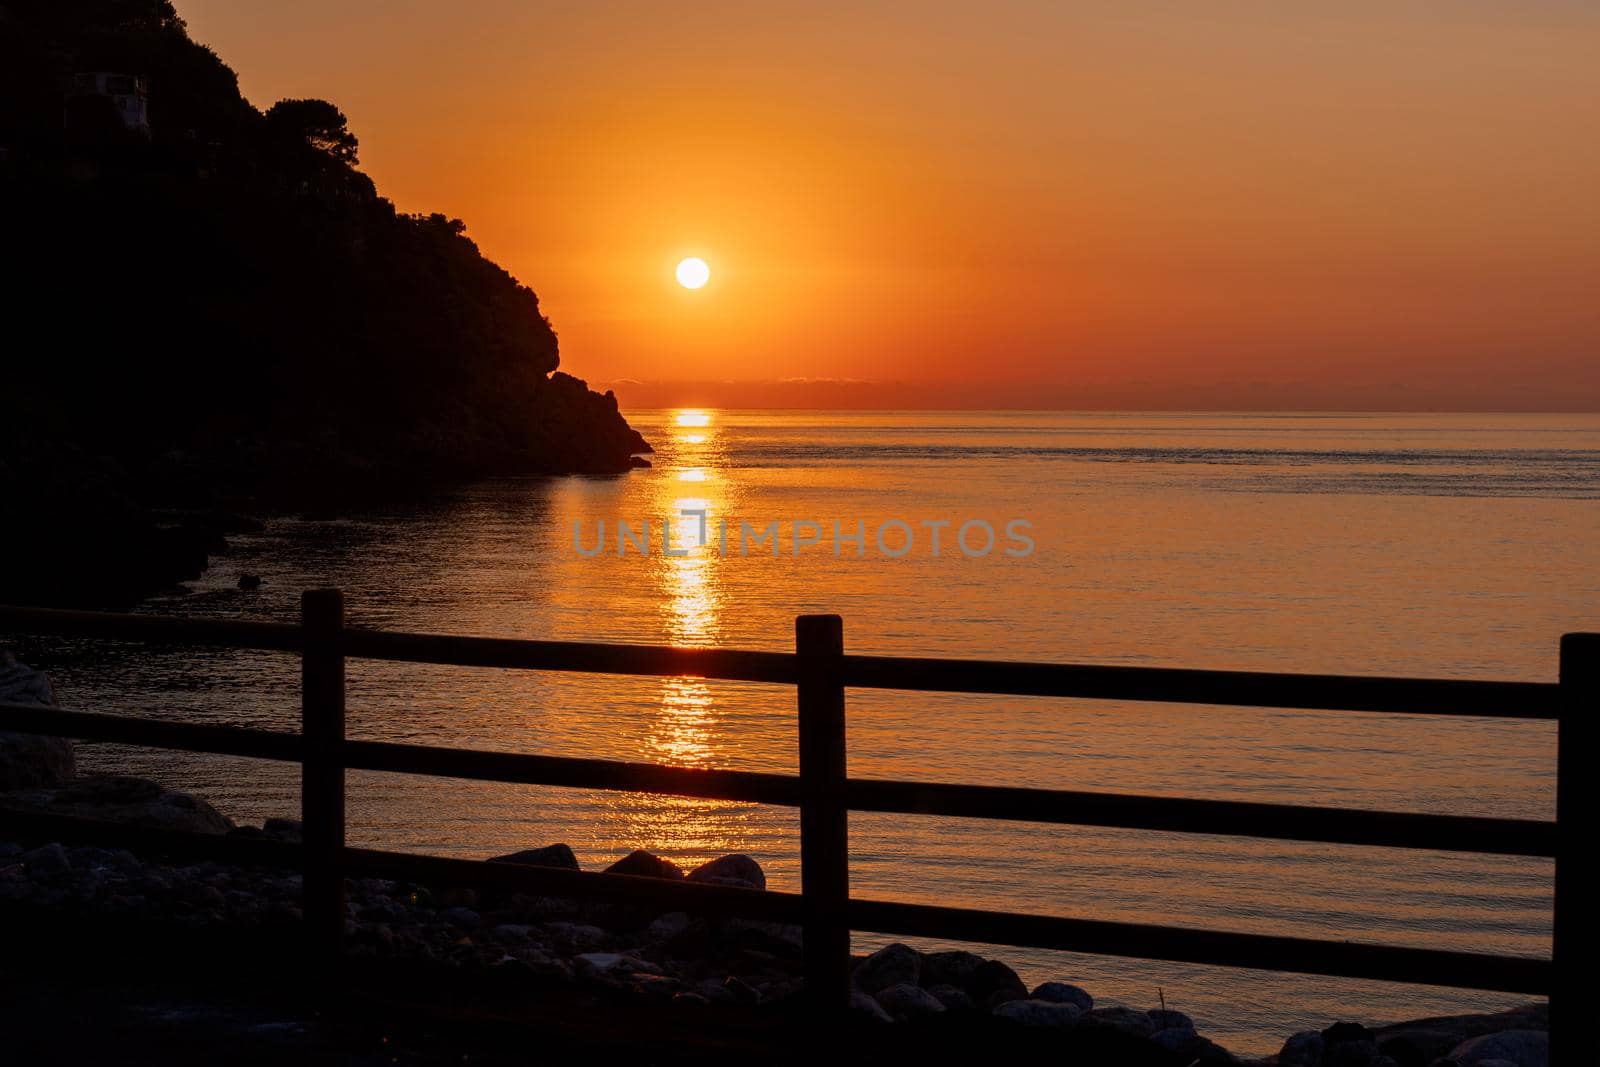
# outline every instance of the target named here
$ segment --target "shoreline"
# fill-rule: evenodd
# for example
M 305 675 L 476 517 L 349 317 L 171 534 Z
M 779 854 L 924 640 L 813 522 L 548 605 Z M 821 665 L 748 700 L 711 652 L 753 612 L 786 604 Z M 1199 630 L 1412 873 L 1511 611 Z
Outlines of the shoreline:
M 463 974 L 511 976 L 540 987 L 608 992 L 637 1003 L 665 1004 L 686 1012 L 716 1008 L 754 1013 L 793 1012 L 801 1003 L 801 931 L 795 926 L 524 894 L 356 877 L 347 881 L 346 953 L 353 958 L 444 967 Z M 962 950 L 923 952 L 897 942 L 854 960 L 851 1016 L 860 1024 L 903 1025 L 942 1019 L 1058 1034 L 1066 1044 L 1112 1034 L 1155 1056 L 1177 1056 L 1185 1064 L 1277 1063 L 1281 1067 L 1411 1067 L 1450 1057 L 1463 1067 L 1478 1063 L 1472 1043 L 1516 1042 L 1520 1057 L 1545 1055 L 1546 1008 L 1536 1003 L 1509 1012 L 1417 1020 L 1372 1029 L 1349 1022 L 1287 1036 L 1277 1057 L 1241 1058 L 1206 1038 L 1197 1022 L 1181 1011 L 1097 1004 L 1091 992 L 1068 981 L 1047 981 L 1028 988 L 1005 961 Z M 119 849 L 36 840 L 0 831 L 0 911 L 51 916 L 65 923 L 136 920 L 137 928 L 171 926 L 194 933 L 294 937 L 300 926 L 300 874 L 289 870 L 214 862 L 168 862 Z M 65 741 L 0 732 L 0 809 L 73 816 L 202 833 L 299 842 L 299 823 L 285 818 L 240 827 L 201 797 L 128 776 L 76 777 L 71 743 Z M 740 854 L 719 857 L 689 871 L 640 848 L 604 869 L 610 873 L 766 890 L 765 874 L 756 859 Z M 45 677 L 10 660 L 1 673 L 5 698 L 48 705 L 54 701 Z M 557 843 L 492 858 L 490 862 L 578 870 L 579 862 L 568 845 Z
M 802 1010 L 801 930 L 788 925 L 539 896 L 430 886 L 378 878 L 347 880 L 346 956 L 366 963 L 425 967 L 537 989 L 603 993 L 623 1004 L 667 1005 L 677 1012 L 723 1010 L 769 1018 Z M 1373 1028 L 1347 1022 L 1287 1036 L 1277 1056 L 1237 1056 L 1203 1036 L 1203 1025 L 1177 1010 L 1097 1004 L 1090 992 L 1069 982 L 1049 981 L 1028 989 L 1005 961 L 962 950 L 922 952 L 896 942 L 855 960 L 850 1015 L 855 1024 L 890 1027 L 959 1020 L 1059 1035 L 1064 1048 L 1091 1032 L 1114 1034 L 1130 1048 L 1176 1055 L 1184 1063 L 1293 1067 L 1385 1067 L 1446 1062 L 1472 1067 L 1476 1046 L 1513 1043 L 1525 1055 L 1545 1055 L 1547 1008 L 1536 1003 L 1506 1012 L 1412 1020 Z M 292 870 L 214 862 L 163 862 L 93 845 L 23 844 L 0 840 L 0 916 L 33 915 L 32 927 L 53 922 L 170 931 L 198 938 L 299 942 L 301 877 Z M 723 856 L 687 873 L 640 849 L 606 870 L 620 873 L 759 888 L 759 864 L 744 855 Z M 577 869 L 569 848 L 558 844 L 490 860 Z M 236 827 L 230 833 L 297 842 L 298 823 L 272 819 L 265 827 Z M 172 793 L 163 792 L 165 805 L 187 809 Z

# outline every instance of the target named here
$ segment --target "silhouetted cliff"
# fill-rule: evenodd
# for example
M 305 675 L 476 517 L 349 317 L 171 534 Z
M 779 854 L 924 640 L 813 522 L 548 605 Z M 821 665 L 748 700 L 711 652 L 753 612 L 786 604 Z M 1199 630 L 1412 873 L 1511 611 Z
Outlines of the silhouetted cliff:
M 557 340 L 532 291 L 479 253 L 458 219 L 400 214 L 356 167 L 359 143 L 335 105 L 317 100 L 281 101 L 262 113 L 241 97 L 234 72 L 207 48 L 192 41 L 168 0 L 0 0 L 0 190 L 6 210 L 1 241 L 5 416 L 0 422 L 0 492 L 7 518 L 47 497 L 55 507 L 96 513 L 256 499 L 278 502 L 494 472 L 623 472 L 650 448 L 618 413 L 615 400 L 560 372 Z
M 533 292 L 479 253 L 456 219 L 398 214 L 355 167 L 357 143 L 336 106 L 320 101 L 283 101 L 260 113 L 239 95 L 234 73 L 208 49 L 191 41 L 167 0 L 0 0 L 0 133 L 10 229 L 3 253 L 19 282 L 7 295 L 6 331 L 19 342 L 10 390 L 27 397 L 31 424 L 84 441 L 214 450 L 259 440 L 315 440 L 320 446 L 432 469 L 618 471 L 646 447 L 613 409 L 550 377 L 559 362 L 556 338 Z M 147 130 L 129 122 L 134 96 Z M 551 425 L 572 436 L 553 440 Z

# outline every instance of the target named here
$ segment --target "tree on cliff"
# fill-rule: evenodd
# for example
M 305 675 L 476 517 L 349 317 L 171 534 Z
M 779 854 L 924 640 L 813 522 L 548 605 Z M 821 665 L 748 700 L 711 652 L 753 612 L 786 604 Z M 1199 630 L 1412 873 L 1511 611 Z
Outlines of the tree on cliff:
M 275 104 L 265 112 L 266 125 L 271 134 L 289 144 L 304 144 L 338 162 L 350 166 L 357 165 L 358 138 L 349 130 L 346 116 L 334 105 L 321 99 L 284 99 Z

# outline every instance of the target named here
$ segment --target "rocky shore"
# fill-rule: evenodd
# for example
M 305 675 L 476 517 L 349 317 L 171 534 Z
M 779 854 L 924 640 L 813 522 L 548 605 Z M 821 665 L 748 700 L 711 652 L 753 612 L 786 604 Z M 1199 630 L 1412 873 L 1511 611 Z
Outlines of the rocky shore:
M 649 913 L 636 907 L 362 877 L 347 882 L 346 951 L 357 959 L 421 962 L 526 985 L 597 990 L 690 1013 L 713 1005 L 756 1013 L 792 1009 L 801 991 L 802 936 L 799 927 L 724 917 Z M 1255 1063 L 1295 1067 L 1540 1067 L 1548 1060 L 1545 1008 L 1537 1004 L 1508 1013 L 1423 1020 L 1372 1029 L 1348 1021 L 1288 1037 L 1276 1057 L 1245 1061 L 1203 1036 L 1195 1021 L 1181 1011 L 1099 1004 L 1088 990 L 1065 980 L 1027 986 L 1006 962 L 961 950 L 927 952 L 893 943 L 855 961 L 851 1010 L 859 1025 L 977 1025 L 1026 1029 L 1036 1038 L 1059 1032 L 1064 1043 L 1096 1034 L 1125 1042 L 1122 1061 L 1187 1065 Z M 273 819 L 260 826 L 240 826 L 200 798 L 130 777 L 74 778 L 70 743 L 0 731 L 0 911 L 60 916 L 68 924 L 87 916 L 204 931 L 294 934 L 300 918 L 301 875 L 290 870 L 142 857 L 120 849 L 6 839 L 4 809 L 67 814 L 172 829 L 298 841 L 301 827 L 290 819 Z M 722 856 L 689 871 L 641 849 L 604 868 L 611 873 L 765 890 L 761 864 L 745 854 Z M 8 660 L 0 663 L 0 700 L 47 704 L 54 700 L 44 677 Z M 559 843 L 496 857 L 491 862 L 580 869 L 574 850 Z

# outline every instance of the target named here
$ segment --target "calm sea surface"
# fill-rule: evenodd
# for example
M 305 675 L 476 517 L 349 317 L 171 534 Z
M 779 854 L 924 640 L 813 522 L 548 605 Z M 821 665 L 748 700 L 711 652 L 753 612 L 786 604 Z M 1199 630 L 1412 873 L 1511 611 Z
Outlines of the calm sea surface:
M 1553 681 L 1560 633 L 1600 625 L 1600 416 L 791 413 L 637 412 L 632 418 L 658 449 L 654 467 L 611 480 L 527 479 L 478 483 L 401 512 L 280 520 L 235 544 L 187 594 L 150 601 L 148 612 L 291 620 L 303 587 L 341 586 L 355 624 L 451 633 L 789 649 L 797 613 L 839 612 L 853 652 Z M 1541 723 L 860 692 L 849 694 L 850 770 L 855 775 L 1542 818 L 1553 815 L 1554 731 Z M 1543 861 L 859 814 L 851 823 L 853 891 L 873 897 L 1540 956 L 1548 952 L 1551 866 Z M 792 690 L 686 679 L 626 679 L 352 663 L 349 729 L 362 738 L 789 772 L 797 762 Z M 775 888 L 797 888 L 796 818 L 787 811 L 740 805 L 352 773 L 351 843 L 477 856 L 566 840 L 590 869 L 643 846 L 688 865 L 735 850 L 757 856 Z M 1026 980 L 1072 979 L 1104 1001 L 1183 1009 L 1225 1046 L 1264 1053 L 1292 1031 L 1346 1017 L 1368 1022 L 1510 1005 L 1517 997 L 1005 949 Z M 33 649 L 54 671 L 63 704 L 192 721 L 295 728 L 298 666 L 278 655 L 54 644 Z M 197 790 L 238 820 L 297 812 L 297 775 L 278 765 L 101 747 L 84 752 L 85 769 L 129 769 Z M 952 540 L 967 520 L 991 522 L 1000 538 L 991 555 L 969 559 Z M 780 523 L 781 551 L 738 554 L 739 522 Z M 917 541 L 898 559 L 879 552 L 873 532 L 889 519 L 909 523 Z M 615 554 L 617 521 L 653 524 L 652 554 Z M 695 545 L 703 507 L 712 543 L 671 559 L 661 554 L 657 521 L 673 516 L 675 545 Z M 866 526 L 865 558 L 832 550 L 832 524 Z M 1005 522 L 1031 521 L 1032 555 L 1006 556 Z M 794 521 L 821 523 L 823 543 L 791 552 Z M 590 559 L 574 549 L 574 522 L 591 550 L 604 520 L 606 550 Z M 257 593 L 234 588 L 240 570 L 265 576 Z M 925 521 L 948 520 L 937 556 Z M 716 551 L 718 520 L 731 523 L 729 553 Z

